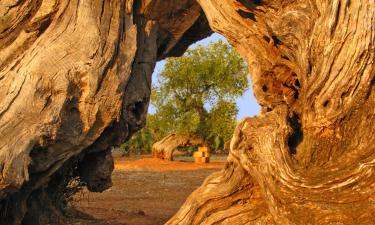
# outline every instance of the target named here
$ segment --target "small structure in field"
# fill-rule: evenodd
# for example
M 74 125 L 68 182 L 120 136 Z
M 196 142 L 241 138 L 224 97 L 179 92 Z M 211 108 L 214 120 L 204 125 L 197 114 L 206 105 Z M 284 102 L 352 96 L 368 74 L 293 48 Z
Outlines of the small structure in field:
M 209 163 L 210 159 L 209 156 L 208 147 L 204 146 L 203 147 L 199 147 L 198 149 L 199 150 L 195 152 L 194 151 L 193 156 L 195 160 L 195 163 Z

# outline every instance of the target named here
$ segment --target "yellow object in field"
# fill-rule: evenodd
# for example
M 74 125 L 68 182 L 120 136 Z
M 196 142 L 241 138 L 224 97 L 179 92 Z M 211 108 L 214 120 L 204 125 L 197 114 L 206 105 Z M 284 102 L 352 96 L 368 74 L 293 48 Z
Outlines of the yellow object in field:
M 194 158 L 199 157 L 209 157 L 209 153 L 207 152 L 203 152 L 197 151 L 193 153 L 193 156 Z
M 200 157 L 204 157 L 204 152 L 201 152 L 197 151 L 193 153 L 193 157 L 195 158 Z
M 196 163 L 208 163 L 209 161 L 209 156 L 208 147 L 200 147 L 199 146 L 198 151 L 194 152 L 193 155 L 194 158 Z
M 208 152 L 208 147 L 198 147 L 198 151 L 201 152 Z
M 198 157 L 196 158 L 195 159 L 195 163 L 209 163 L 209 157 Z

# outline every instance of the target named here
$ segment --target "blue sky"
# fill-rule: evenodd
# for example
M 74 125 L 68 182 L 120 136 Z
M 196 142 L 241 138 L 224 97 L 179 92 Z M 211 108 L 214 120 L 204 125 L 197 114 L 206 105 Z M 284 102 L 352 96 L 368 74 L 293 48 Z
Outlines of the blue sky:
M 239 111 L 237 117 L 238 121 L 240 119 L 258 114 L 260 107 L 255 99 L 253 94 L 252 85 L 250 85 L 250 88 L 244 94 L 244 95 L 236 100 Z M 219 40 L 220 39 L 224 41 L 226 41 L 224 37 L 219 34 L 215 33 L 209 37 L 198 42 L 190 46 L 189 48 L 193 48 L 197 46 L 198 44 L 202 45 L 206 45 L 210 42 L 212 41 L 214 42 Z M 152 82 L 156 82 L 158 74 L 163 70 L 165 63 L 164 59 L 163 61 L 159 61 L 156 65 L 154 72 L 152 76 Z M 155 114 L 155 109 L 150 105 L 149 109 L 149 113 L 153 114 L 154 112 Z

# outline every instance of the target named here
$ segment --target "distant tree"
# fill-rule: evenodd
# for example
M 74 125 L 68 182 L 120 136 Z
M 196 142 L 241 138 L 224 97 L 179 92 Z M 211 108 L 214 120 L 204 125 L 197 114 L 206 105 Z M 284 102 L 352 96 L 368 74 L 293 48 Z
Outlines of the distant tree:
M 124 151 L 128 153 L 139 154 L 150 153 L 151 151 L 152 145 L 154 142 L 154 138 L 152 132 L 147 128 L 143 128 L 132 136 L 129 140 L 120 146 L 120 148 Z
M 229 140 L 233 132 L 236 121 L 237 108 L 235 99 L 243 94 L 248 87 L 247 72 L 247 66 L 234 49 L 230 45 L 220 40 L 217 42 L 208 44 L 207 46 L 199 46 L 186 52 L 182 57 L 167 59 L 164 70 L 159 74 L 158 81 L 153 87 L 151 100 L 156 109 L 156 113 L 149 116 L 147 126 L 157 134 L 159 139 L 168 134 L 173 133 L 198 135 L 214 144 L 215 148 L 223 147 L 225 141 Z
M 230 140 L 233 134 L 236 123 L 235 119 L 238 112 L 235 102 L 219 101 L 210 111 L 207 123 L 208 123 L 210 129 L 208 135 L 208 139 L 213 140 L 213 149 L 217 150 L 224 148 L 224 143 Z

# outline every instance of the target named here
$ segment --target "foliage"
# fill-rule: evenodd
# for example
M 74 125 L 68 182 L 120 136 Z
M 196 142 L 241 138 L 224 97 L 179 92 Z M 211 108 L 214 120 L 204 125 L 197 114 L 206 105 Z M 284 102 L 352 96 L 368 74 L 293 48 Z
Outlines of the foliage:
M 154 138 L 150 130 L 147 127 L 142 129 L 136 133 L 126 142 L 119 147 L 128 153 L 135 153 L 139 154 L 144 153 L 150 153 L 154 142 Z
M 235 123 L 233 123 L 234 119 L 235 119 L 238 112 L 237 108 L 235 103 L 233 102 L 220 101 L 215 107 L 211 109 L 209 118 L 208 119 L 208 123 L 210 124 L 211 134 L 211 135 L 216 136 L 220 136 L 226 140 L 230 139 L 232 137 L 234 128 L 235 128 Z
M 151 101 L 156 110 L 155 115 L 149 115 L 147 125 L 159 139 L 172 132 L 184 134 L 195 134 L 199 135 L 212 143 L 215 149 L 223 147 L 225 141 L 230 140 L 236 121 L 236 115 L 238 111 L 235 103 L 235 99 L 243 94 L 248 87 L 247 74 L 247 67 L 235 50 L 229 45 L 220 41 L 203 46 L 199 46 L 193 49 L 188 50 L 182 57 L 176 58 L 170 58 L 166 60 L 165 68 L 159 75 L 157 84 L 153 86 Z

